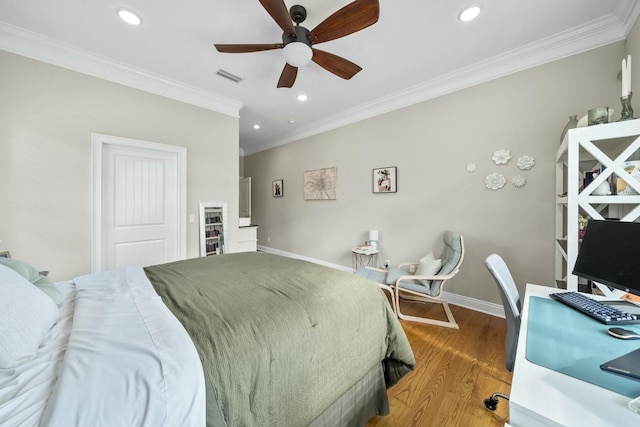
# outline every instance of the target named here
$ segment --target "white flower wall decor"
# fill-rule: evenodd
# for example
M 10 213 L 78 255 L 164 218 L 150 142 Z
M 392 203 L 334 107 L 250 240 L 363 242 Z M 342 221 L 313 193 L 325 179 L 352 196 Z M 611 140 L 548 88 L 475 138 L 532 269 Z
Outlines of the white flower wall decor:
M 498 190 L 502 188 L 506 183 L 506 179 L 503 175 L 499 173 L 493 172 L 485 177 L 485 186 L 489 189 L 494 190 Z
M 535 160 L 533 157 L 525 155 L 525 156 L 520 157 L 517 161 L 517 165 L 520 170 L 528 170 L 532 168 L 535 164 Z
M 503 165 L 508 163 L 511 158 L 511 155 L 509 150 L 503 149 L 499 149 L 501 150 L 494 151 L 492 157 L 493 162 L 498 165 Z
M 513 176 L 509 178 L 509 174 L 504 174 L 496 172 L 492 172 L 484 177 L 484 184 L 487 189 L 496 190 L 502 189 L 508 182 L 516 188 L 521 188 L 525 186 L 527 182 L 526 174 L 535 166 L 536 161 L 532 156 L 526 155 L 522 155 L 515 160 L 515 165 L 518 169 L 517 173 Z M 510 149 L 498 149 L 492 152 L 492 162 L 496 165 L 507 165 L 512 158 Z M 466 167 L 467 172 L 471 173 L 476 171 L 477 167 L 475 163 L 468 163 Z
M 512 185 L 517 188 L 519 188 L 523 187 L 526 183 L 526 179 L 525 177 L 520 175 L 515 175 L 511 180 Z
M 467 172 L 472 173 L 476 171 L 477 167 L 478 166 L 474 163 L 468 163 L 466 167 Z

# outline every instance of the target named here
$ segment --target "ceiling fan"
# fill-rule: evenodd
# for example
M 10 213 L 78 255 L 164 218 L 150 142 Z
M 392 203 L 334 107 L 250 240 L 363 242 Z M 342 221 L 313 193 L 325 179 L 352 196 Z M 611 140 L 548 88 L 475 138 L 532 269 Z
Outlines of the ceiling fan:
M 278 49 L 283 49 L 285 57 L 287 62 L 281 74 L 277 87 L 292 87 L 297 76 L 298 68 L 312 61 L 319 65 L 328 71 L 344 79 L 349 79 L 363 69 L 358 65 L 339 56 L 311 47 L 314 45 L 343 37 L 361 30 L 377 22 L 379 15 L 379 0 L 356 0 L 335 12 L 310 31 L 300 25 L 306 18 L 306 9 L 300 5 L 293 5 L 289 11 L 283 0 L 259 0 L 262 5 L 284 32 L 282 36 L 283 42 L 274 44 L 215 44 L 217 51 L 225 53 L 244 53 Z

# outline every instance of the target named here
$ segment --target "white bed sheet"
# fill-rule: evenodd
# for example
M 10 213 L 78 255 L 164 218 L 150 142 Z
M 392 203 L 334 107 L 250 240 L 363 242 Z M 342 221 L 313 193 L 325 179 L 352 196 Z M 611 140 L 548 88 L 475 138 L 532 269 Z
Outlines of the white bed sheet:
M 38 425 L 49 397 L 53 391 L 64 356 L 72 324 L 75 301 L 75 286 L 73 282 L 58 282 L 57 285 L 62 294 L 62 302 L 60 308 L 61 316 L 52 328 L 38 350 L 35 358 L 13 369 L 0 369 L 0 426 L 34 426 Z
M 0 378 L 0 426 L 18 425 L 51 427 L 88 426 L 126 426 L 131 427 L 205 426 L 205 396 L 204 377 L 198 354 L 186 331 L 160 300 L 141 268 L 134 267 L 75 278 L 74 284 L 68 284 L 72 291 L 65 295 L 64 314 L 50 333 L 52 344 L 48 345 L 49 336 L 31 366 L 18 367 L 12 378 Z M 70 314 L 65 314 L 71 305 Z

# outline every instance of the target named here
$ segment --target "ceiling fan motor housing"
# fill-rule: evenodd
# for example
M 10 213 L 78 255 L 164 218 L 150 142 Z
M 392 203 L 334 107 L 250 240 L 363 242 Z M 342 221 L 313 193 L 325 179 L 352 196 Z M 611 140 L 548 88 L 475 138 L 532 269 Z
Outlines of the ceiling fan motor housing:
M 283 33 L 283 52 L 286 62 L 293 67 L 299 67 L 307 65 L 312 60 L 313 54 L 310 41 L 308 37 L 309 30 L 300 26 L 296 26 L 296 36 L 291 36 L 286 33 Z
M 295 42 L 300 42 L 305 44 L 311 47 L 311 42 L 308 36 L 309 32 L 307 28 L 300 26 L 296 26 L 296 35 L 294 36 L 289 35 L 285 32 L 282 37 L 283 43 L 285 46 L 290 43 Z

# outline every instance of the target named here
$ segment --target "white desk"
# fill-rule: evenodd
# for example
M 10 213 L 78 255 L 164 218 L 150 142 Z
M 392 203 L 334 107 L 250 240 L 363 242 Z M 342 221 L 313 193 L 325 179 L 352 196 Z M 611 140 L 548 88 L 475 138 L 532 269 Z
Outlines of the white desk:
M 527 330 L 530 296 L 548 297 L 549 292 L 557 292 L 562 290 L 543 286 L 527 284 L 522 315 L 518 346 L 509 401 L 510 417 L 509 424 L 514 427 L 547 426 L 581 427 L 590 426 L 607 427 L 605 426 L 627 427 L 640 426 L 640 414 L 634 413 L 626 405 L 631 399 L 627 397 L 597 386 L 532 363 L 526 359 Z

